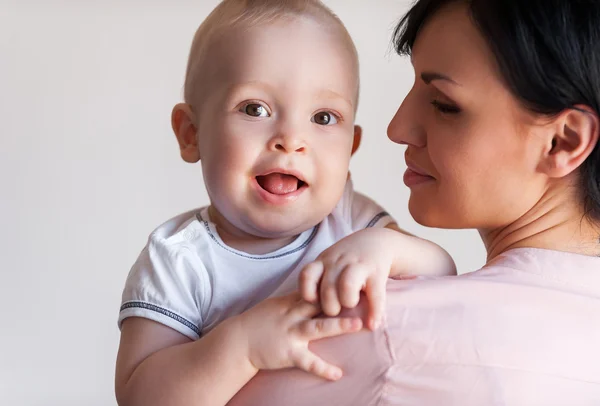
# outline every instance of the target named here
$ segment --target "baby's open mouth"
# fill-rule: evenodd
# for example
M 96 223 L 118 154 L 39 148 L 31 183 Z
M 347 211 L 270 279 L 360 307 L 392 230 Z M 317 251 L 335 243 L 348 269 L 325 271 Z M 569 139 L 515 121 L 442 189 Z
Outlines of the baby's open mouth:
M 272 173 L 265 175 L 257 176 L 256 179 L 260 187 L 272 194 L 279 195 L 284 195 L 292 193 L 307 185 L 305 182 L 292 175 L 280 173 Z

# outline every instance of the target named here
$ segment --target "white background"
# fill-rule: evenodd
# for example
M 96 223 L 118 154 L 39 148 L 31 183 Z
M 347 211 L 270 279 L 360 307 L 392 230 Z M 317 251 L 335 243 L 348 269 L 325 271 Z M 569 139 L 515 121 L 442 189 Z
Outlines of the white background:
M 188 49 L 195 29 L 218 1 L 214 0 L 176 1 L 0 0 L 0 318 L 0 405 L 114 405 L 113 376 L 119 334 L 116 324 L 122 286 L 128 271 L 153 227 L 176 214 L 208 203 L 199 165 L 191 166 L 181 161 L 170 128 L 170 110 L 181 98 Z M 363 145 L 351 164 L 356 187 L 381 203 L 395 216 L 402 227 L 442 244 L 455 258 L 462 273 L 482 266 L 485 254 L 476 232 L 470 231 L 443 231 L 417 227 L 407 212 L 408 191 L 401 181 L 404 169 L 403 148 L 387 140 L 386 126 L 413 82 L 413 74 L 408 60 L 397 56 L 388 48 L 393 26 L 407 8 L 406 0 L 332 0 L 326 1 L 342 18 L 357 43 L 362 65 L 362 90 L 358 121 L 365 129 Z

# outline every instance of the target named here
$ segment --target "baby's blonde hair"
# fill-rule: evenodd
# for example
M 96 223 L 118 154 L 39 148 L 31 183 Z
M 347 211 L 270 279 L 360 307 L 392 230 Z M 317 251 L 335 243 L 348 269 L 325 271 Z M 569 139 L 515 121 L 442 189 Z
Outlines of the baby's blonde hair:
M 196 32 L 193 40 L 187 66 L 184 90 L 184 99 L 186 103 L 193 104 L 198 102 L 201 89 L 199 85 L 203 76 L 203 65 L 208 59 L 208 50 L 211 44 L 219 34 L 234 27 L 241 26 L 251 27 L 256 25 L 269 23 L 285 17 L 311 17 L 318 20 L 326 21 L 333 24 L 338 30 L 353 56 L 358 81 L 358 54 L 354 44 L 347 30 L 337 15 L 319 0 L 223 0 L 209 15 L 202 23 Z M 356 105 L 358 101 L 358 89 L 357 87 Z

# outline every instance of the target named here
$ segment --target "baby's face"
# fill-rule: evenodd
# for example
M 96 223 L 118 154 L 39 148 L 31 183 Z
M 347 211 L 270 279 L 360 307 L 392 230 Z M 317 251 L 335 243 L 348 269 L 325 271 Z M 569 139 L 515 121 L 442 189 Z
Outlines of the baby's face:
M 250 28 L 232 30 L 211 47 L 207 66 L 205 92 L 195 104 L 200 106 L 197 112 L 198 143 L 205 182 L 213 207 L 230 223 L 241 231 L 264 238 L 278 238 L 297 234 L 314 226 L 332 211 L 342 194 L 346 182 L 354 135 L 353 128 L 358 81 L 356 64 L 353 55 L 337 32 L 308 19 L 292 19 Z

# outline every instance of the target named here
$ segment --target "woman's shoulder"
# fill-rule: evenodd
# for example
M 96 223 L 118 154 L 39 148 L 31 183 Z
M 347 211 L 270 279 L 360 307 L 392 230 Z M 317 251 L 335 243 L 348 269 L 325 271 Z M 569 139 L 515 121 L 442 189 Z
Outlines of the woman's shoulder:
M 550 304 L 545 308 L 575 300 L 579 302 L 583 298 L 595 299 L 600 306 L 600 258 L 551 250 L 528 248 L 520 248 L 510 250 L 500 255 L 478 270 L 457 276 L 437 277 L 422 277 L 411 280 L 389 281 L 388 286 L 388 297 L 396 308 L 406 307 L 414 309 L 423 304 L 425 309 L 432 311 L 459 306 L 470 312 L 482 307 L 493 310 L 499 309 L 501 304 L 512 305 L 519 307 L 535 306 L 547 300 Z
M 507 251 L 492 260 L 479 270 L 462 276 L 464 280 L 483 281 L 494 283 L 503 283 L 511 285 L 536 285 L 540 288 L 545 288 L 600 297 L 600 257 L 596 257 L 548 249 L 530 248 L 516 248 Z
M 423 383 L 433 380 L 452 381 L 458 389 L 467 389 L 474 379 L 484 373 L 505 390 L 510 391 L 516 383 L 521 382 L 530 387 L 542 383 L 544 387 L 559 390 L 579 385 L 585 390 L 583 382 L 594 383 L 596 392 L 600 397 L 600 373 L 596 366 L 591 366 L 589 359 L 600 357 L 600 350 L 596 344 L 600 337 L 600 327 L 596 321 L 600 312 L 600 258 L 555 251 L 526 248 L 511 250 L 495 259 L 478 271 L 454 277 L 398 282 L 391 283 L 388 290 L 387 324 L 394 357 L 403 368 L 418 368 Z M 545 401 L 552 399 L 553 389 L 544 394 L 529 394 Z M 429 392 L 451 397 L 458 392 L 445 392 L 442 387 Z M 482 395 L 493 395 L 493 388 L 483 385 Z M 407 383 L 400 380 L 397 389 L 401 394 L 406 390 Z M 482 399 L 481 404 L 491 403 Z M 534 404 L 557 404 L 540 402 Z
M 573 396 L 584 399 L 600 395 L 600 369 L 588 360 L 600 358 L 600 327 L 597 322 L 600 305 L 600 282 L 587 287 L 600 271 L 600 259 L 544 250 L 520 249 L 509 251 L 475 272 L 454 277 L 390 280 L 388 284 L 384 327 L 376 332 L 365 332 L 323 340 L 312 347 L 318 354 L 343 368 L 346 377 L 335 383 L 324 382 L 296 370 L 261 373 L 236 396 L 231 404 L 264 405 L 288 404 L 291 398 L 296 405 L 331 404 L 363 405 L 370 404 L 393 405 L 451 404 L 472 405 L 489 404 L 508 395 L 515 404 L 579 404 Z

